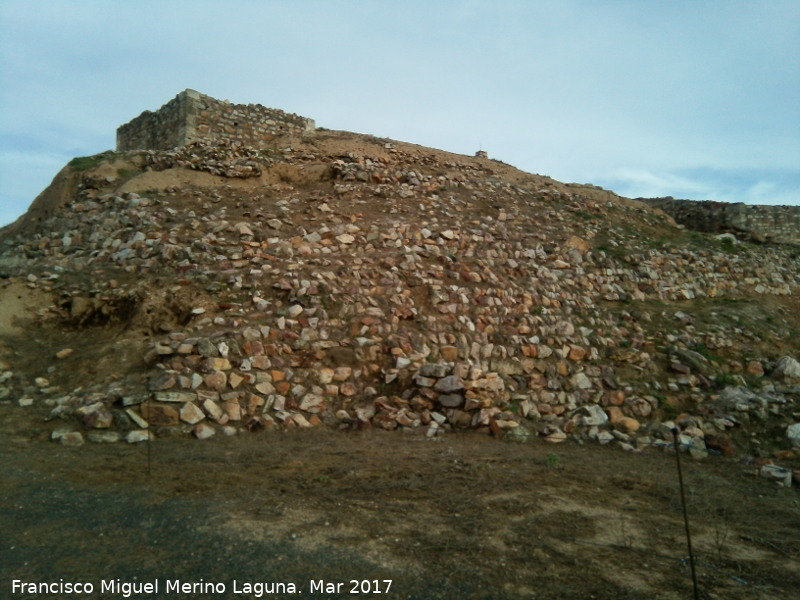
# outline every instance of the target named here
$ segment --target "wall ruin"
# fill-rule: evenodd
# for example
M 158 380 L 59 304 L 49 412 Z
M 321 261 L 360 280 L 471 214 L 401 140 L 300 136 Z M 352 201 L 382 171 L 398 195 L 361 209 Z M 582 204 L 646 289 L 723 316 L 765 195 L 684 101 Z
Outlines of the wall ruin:
M 240 142 L 245 145 L 257 148 L 268 147 L 276 137 L 289 134 L 304 135 L 314 131 L 315 125 L 313 120 L 291 113 L 254 104 L 241 105 L 215 99 L 192 90 L 187 89 L 156 111 L 145 111 L 133 120 L 117 128 L 117 151 L 126 151 L 146 149 L 159 150 L 169 150 L 202 139 L 225 139 Z
M 709 201 L 678 200 L 670 197 L 662 198 L 638 199 L 667 213 L 678 223 L 692 230 L 713 233 L 732 233 L 739 237 L 761 242 L 800 244 L 800 206 L 747 205 L 742 203 L 728 203 Z

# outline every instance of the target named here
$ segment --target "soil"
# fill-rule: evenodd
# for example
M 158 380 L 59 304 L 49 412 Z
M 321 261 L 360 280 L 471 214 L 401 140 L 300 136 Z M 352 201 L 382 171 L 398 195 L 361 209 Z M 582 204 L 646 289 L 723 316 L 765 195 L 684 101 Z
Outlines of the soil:
M 0 446 L 4 459 L 0 507 L 0 578 L 7 596 L 11 581 L 89 581 L 99 588 L 101 580 L 141 581 L 165 580 L 224 582 L 227 590 L 214 598 L 256 597 L 234 594 L 232 582 L 293 582 L 310 598 L 349 597 L 350 580 L 392 580 L 388 598 L 524 598 L 675 599 L 692 597 L 675 457 L 663 451 L 634 455 L 591 445 L 500 442 L 481 434 L 452 434 L 439 441 L 389 432 L 272 432 L 200 441 L 169 439 L 137 445 L 89 445 L 70 449 L 47 442 L 45 433 L 31 436 L 32 427 L 15 406 L 1 405 Z M 748 467 L 717 457 L 701 463 L 684 458 L 683 467 L 701 598 L 750 599 L 791 599 L 800 587 L 800 498 L 796 489 L 781 488 L 753 476 Z M 346 582 L 341 594 L 310 594 L 310 580 Z

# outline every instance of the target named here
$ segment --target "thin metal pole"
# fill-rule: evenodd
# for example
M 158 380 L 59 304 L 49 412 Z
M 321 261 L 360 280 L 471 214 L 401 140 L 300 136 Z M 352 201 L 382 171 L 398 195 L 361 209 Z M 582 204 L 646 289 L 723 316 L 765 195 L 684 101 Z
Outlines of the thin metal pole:
M 150 424 L 148 421 L 148 426 L 146 431 L 147 435 L 147 469 L 148 477 L 152 476 L 151 475 L 151 443 L 152 441 L 150 428 Z M 148 394 L 148 418 L 150 418 L 152 414 L 151 409 L 151 394 Z
M 672 431 L 674 438 L 674 446 L 675 450 L 678 474 L 686 536 L 692 576 L 694 595 L 694 600 L 700 600 L 699 591 L 696 574 L 695 563 L 692 546 L 690 530 L 687 509 L 681 465 L 680 456 L 679 430 L 674 427 Z

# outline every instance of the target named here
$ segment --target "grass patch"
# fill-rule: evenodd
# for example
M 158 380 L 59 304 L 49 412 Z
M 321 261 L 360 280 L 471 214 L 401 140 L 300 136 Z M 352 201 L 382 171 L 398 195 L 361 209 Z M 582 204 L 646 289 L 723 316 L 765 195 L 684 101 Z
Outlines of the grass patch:
M 679 413 L 678 409 L 674 406 L 670 404 L 664 403 L 660 403 L 660 409 L 664 417 L 668 420 L 672 420 L 676 418 Z
M 727 387 L 736 387 L 741 386 L 742 382 L 741 378 L 737 377 L 733 374 L 725 372 L 716 375 L 714 380 L 716 385 L 717 389 L 723 389 Z
M 690 348 L 702 356 L 711 363 L 716 362 L 721 362 L 722 360 L 719 356 L 710 351 L 704 344 L 697 342 L 699 343 L 689 344 Z
M 615 259 L 619 261 L 623 259 L 628 255 L 624 247 L 620 245 L 613 245 L 609 242 L 607 243 L 602 243 L 596 246 L 595 250 L 603 252 L 607 256 L 611 258 Z
M 551 452 L 546 455 L 545 460 L 545 465 L 548 470 L 554 470 L 559 468 L 561 463 L 561 457 L 556 453 Z
M 95 167 L 103 162 L 114 153 L 111 151 L 107 151 L 102 153 L 91 156 L 73 158 L 68 164 L 73 170 L 81 172 Z

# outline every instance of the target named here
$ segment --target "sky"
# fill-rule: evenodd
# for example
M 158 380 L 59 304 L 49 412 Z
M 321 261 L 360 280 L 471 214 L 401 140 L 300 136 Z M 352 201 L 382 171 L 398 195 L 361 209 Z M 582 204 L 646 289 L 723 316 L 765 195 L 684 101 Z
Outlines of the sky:
M 626 197 L 667 196 L 735 202 L 800 205 L 800 0 L 403 0 L 228 0 L 222 1 L 0 0 L 0 226 L 16 220 L 70 159 L 114 149 L 116 128 L 147 110 L 156 110 L 186 88 L 236 103 L 256 103 L 309 117 L 322 127 L 376 135 L 469 155 L 482 148 L 493 158 L 561 181 L 596 184 Z

